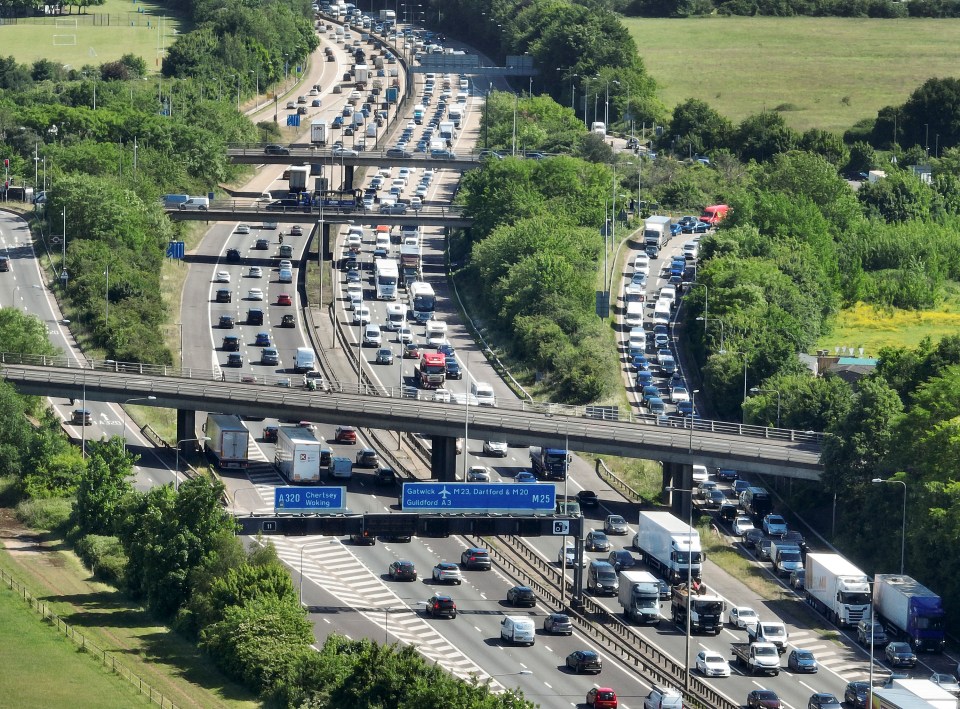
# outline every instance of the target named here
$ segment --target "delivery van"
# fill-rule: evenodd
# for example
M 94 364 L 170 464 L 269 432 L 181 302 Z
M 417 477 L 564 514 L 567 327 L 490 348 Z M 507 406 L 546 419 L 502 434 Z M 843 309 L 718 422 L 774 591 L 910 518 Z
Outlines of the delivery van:
M 626 311 L 624 319 L 624 323 L 625 327 L 630 328 L 642 327 L 643 323 L 643 302 L 635 300 L 627 303 Z
M 496 400 L 493 388 L 491 384 L 484 382 L 478 382 L 476 381 L 471 384 L 471 393 L 476 397 L 477 401 L 480 406 L 496 406 Z
M 315 369 L 316 359 L 314 351 L 308 347 L 301 347 L 296 349 L 295 363 L 294 367 L 296 372 L 306 372 Z
M 330 468 L 330 473 L 333 478 L 346 479 L 350 479 L 352 476 L 353 463 L 350 458 L 339 456 L 335 456 L 331 459 Z
M 179 204 L 179 210 L 184 211 L 197 210 L 202 211 L 206 211 L 209 209 L 210 201 L 208 197 L 190 197 Z
M 535 626 L 531 619 L 519 616 L 505 616 L 501 622 L 501 640 L 514 644 L 525 644 L 531 646 L 535 644 Z
M 598 135 L 605 136 L 607 131 L 606 130 L 606 126 L 604 122 L 593 122 L 591 125 L 591 132 Z

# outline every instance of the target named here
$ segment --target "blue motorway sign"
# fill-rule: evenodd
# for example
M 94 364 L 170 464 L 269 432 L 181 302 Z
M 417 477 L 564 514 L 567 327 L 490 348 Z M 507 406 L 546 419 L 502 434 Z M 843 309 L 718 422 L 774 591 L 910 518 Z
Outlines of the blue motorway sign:
M 556 504 L 556 485 L 543 483 L 520 484 L 506 483 L 407 483 L 403 484 L 401 499 L 402 510 L 407 512 L 446 513 L 510 513 L 519 514 L 554 513 Z
M 274 513 L 293 513 L 297 514 L 322 513 L 336 513 L 343 512 L 346 507 L 346 487 L 276 487 L 275 492 Z

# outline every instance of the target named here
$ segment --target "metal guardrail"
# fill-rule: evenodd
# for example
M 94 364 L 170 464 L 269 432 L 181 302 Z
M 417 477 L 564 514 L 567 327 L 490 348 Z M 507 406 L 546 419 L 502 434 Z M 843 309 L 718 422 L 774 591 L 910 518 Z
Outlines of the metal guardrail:
M 635 502 L 643 502 L 642 495 L 614 473 L 609 468 L 602 459 L 598 459 L 596 468 L 598 476 L 605 482 L 629 499 Z
M 478 153 L 456 154 L 452 157 L 433 158 L 429 153 L 406 150 L 390 154 L 391 148 L 374 150 L 355 150 L 356 154 L 343 155 L 331 148 L 301 143 L 293 143 L 283 146 L 289 149 L 289 155 L 279 155 L 265 152 L 266 144 L 252 143 L 239 143 L 227 145 L 227 156 L 257 157 L 266 162 L 275 161 L 279 158 L 314 160 L 338 160 L 342 157 L 348 160 L 362 158 L 387 162 L 395 160 L 412 161 L 427 163 L 443 163 L 448 170 L 451 163 L 462 164 L 463 168 L 475 167 L 479 160 Z M 349 145 L 343 146 L 349 150 Z
M 824 434 L 812 431 L 781 429 L 711 420 L 661 416 L 633 412 L 629 410 L 604 410 L 599 414 L 595 407 L 507 399 L 498 401 L 496 407 L 470 407 L 474 412 L 487 413 L 516 411 L 526 413 L 544 414 L 549 418 L 564 418 L 591 419 L 644 425 L 674 430 L 679 429 L 722 434 L 818 446 L 823 442 Z M 303 389 L 301 375 L 253 375 L 226 369 L 218 370 L 104 360 L 85 360 L 79 368 L 76 362 L 64 357 L 0 352 L 0 364 L 78 369 L 214 382 L 219 381 L 278 388 L 286 387 Z M 341 382 L 328 382 L 326 392 L 434 402 L 435 392 L 427 392 L 410 387 L 379 387 L 369 384 L 356 384 Z M 448 406 L 463 408 L 463 404 L 452 403 Z
M 244 214 L 256 215 L 268 221 L 272 215 L 289 214 L 320 214 L 322 209 L 317 205 L 274 206 L 274 203 L 247 198 L 236 198 L 232 199 L 216 199 L 211 201 L 208 210 L 182 210 L 178 207 L 169 207 L 165 209 L 168 213 L 201 216 L 206 212 L 222 212 L 226 211 Z M 380 215 L 384 217 L 397 216 L 418 217 L 426 219 L 467 219 L 464 208 L 458 206 L 426 205 L 416 210 L 409 207 L 403 214 L 382 212 L 375 210 L 368 210 L 361 204 L 354 208 L 325 206 L 322 211 L 324 215 L 333 215 L 344 214 L 374 216 Z

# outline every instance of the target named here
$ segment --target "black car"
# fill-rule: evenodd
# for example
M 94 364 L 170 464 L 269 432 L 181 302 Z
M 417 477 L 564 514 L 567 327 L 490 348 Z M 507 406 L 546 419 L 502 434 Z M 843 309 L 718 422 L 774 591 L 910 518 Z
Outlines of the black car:
M 716 476 L 717 480 L 722 481 L 732 481 L 738 479 L 738 471 L 733 469 L 725 468 L 721 468 L 717 470 Z
M 385 466 L 377 468 L 375 475 L 375 480 L 378 485 L 394 485 L 399 482 L 399 478 L 396 472 L 392 468 Z
M 86 409 L 75 409 L 71 415 L 71 424 L 76 425 L 85 426 L 92 425 L 92 415 L 90 411 Z
M 276 442 L 278 438 L 278 426 L 269 425 L 264 427 L 262 437 L 264 442 Z
M 622 570 L 626 570 L 632 568 L 637 565 L 637 560 L 626 550 L 616 550 L 609 553 L 607 560 L 614 568 L 618 572 Z
M 238 368 L 243 366 L 243 358 L 242 354 L 238 353 L 232 353 L 228 355 L 228 358 L 225 366 Z
M 215 301 L 218 303 L 232 303 L 232 291 L 229 289 L 218 289 L 216 292 Z
M 545 617 L 543 624 L 543 629 L 545 633 L 560 635 L 572 635 L 573 629 L 572 623 L 568 615 L 558 613 L 552 613 Z
M 248 325 L 263 325 L 264 319 L 264 314 L 261 308 L 252 308 L 247 310 L 247 316 L 246 320 Z
M 451 597 L 444 595 L 433 595 L 427 602 L 425 611 L 433 617 L 442 617 L 455 618 L 457 614 L 457 607 Z
M 885 650 L 885 655 L 889 664 L 894 667 L 905 667 L 912 668 L 916 666 L 917 662 L 917 657 L 907 642 L 893 642 L 888 644 Z
M 755 528 L 748 531 L 743 538 L 744 545 L 748 548 L 757 549 L 760 543 L 764 538 L 763 530 Z
M 599 499 L 595 491 L 589 490 L 582 490 L 577 493 L 577 500 L 582 508 L 595 507 L 599 507 Z
M 577 650 L 566 656 L 566 667 L 579 674 L 589 672 L 596 673 L 600 673 L 602 669 L 602 661 L 600 656 L 595 652 L 591 650 Z
M 285 328 L 290 327 L 290 328 L 295 327 L 295 319 L 294 315 L 290 314 L 285 314 L 282 318 L 280 326 Z
M 236 262 L 241 260 L 241 255 L 239 250 L 235 248 L 228 248 L 226 252 L 226 260 L 230 262 Z
M 451 379 L 460 380 L 463 376 L 462 369 L 456 358 L 448 357 L 445 361 L 446 378 Z
M 272 155 L 290 155 L 290 151 L 287 147 L 275 144 L 267 144 L 264 149 L 265 154 Z
M 831 693 L 814 693 L 808 701 L 807 709 L 841 709 L 841 705 L 838 699 Z
M 870 686 L 868 682 L 862 681 L 855 681 L 847 684 L 844 693 L 844 702 L 855 709 L 866 709 Z
M 720 505 L 718 516 L 724 521 L 729 523 L 735 520 L 739 513 L 739 509 L 737 504 L 730 502 L 725 502 Z
M 417 572 L 413 562 L 405 560 L 395 560 L 389 565 L 388 572 L 391 580 L 402 580 L 415 581 L 417 578 Z
M 350 540 L 353 544 L 360 545 L 375 545 L 376 541 L 376 536 L 365 529 L 364 531 L 356 533 L 350 535 Z
M 226 335 L 222 341 L 222 351 L 237 352 L 240 348 L 240 340 L 238 336 L 234 335 Z
M 233 329 L 235 325 L 235 320 L 234 316 L 224 314 L 219 316 L 218 321 L 218 326 L 223 329 Z
M 488 550 L 482 548 L 475 547 L 465 550 L 461 555 L 461 566 L 465 569 L 470 569 L 489 570 L 491 567 L 491 561 Z
M 532 588 L 526 586 L 516 586 L 508 590 L 507 595 L 507 602 L 514 606 L 518 606 L 535 607 L 537 600 Z
M 254 248 L 257 250 L 269 250 L 269 240 L 262 238 L 255 240 Z

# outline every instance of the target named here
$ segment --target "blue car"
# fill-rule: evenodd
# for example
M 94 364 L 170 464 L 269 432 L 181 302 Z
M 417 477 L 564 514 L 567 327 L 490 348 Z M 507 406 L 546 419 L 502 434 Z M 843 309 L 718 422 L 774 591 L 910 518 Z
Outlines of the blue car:
M 638 371 L 636 377 L 637 387 L 642 389 L 647 386 L 653 384 L 653 374 L 648 370 L 642 370 Z
M 631 364 L 636 371 L 650 370 L 650 364 L 645 355 L 637 355 L 632 357 Z
M 450 343 L 444 343 L 439 345 L 437 349 L 438 352 L 443 354 L 447 357 L 453 357 L 455 354 L 455 349 Z
M 259 332 L 256 336 L 255 342 L 255 346 L 259 346 L 268 347 L 271 345 L 270 335 L 266 332 Z
M 521 471 L 516 474 L 515 479 L 515 483 L 533 483 L 537 482 L 536 478 L 531 472 L 527 471 Z
M 694 406 L 693 402 L 689 401 L 682 401 L 677 404 L 677 413 L 679 416 L 688 417 L 694 415 Z
M 644 403 L 647 403 L 650 399 L 655 398 L 659 398 L 659 389 L 654 385 L 645 385 L 642 390 L 642 399 Z
M 711 226 L 709 223 L 700 221 L 693 227 L 693 233 L 707 233 Z
M 682 234 L 682 227 L 679 223 L 671 224 L 671 236 L 676 236 Z
M 339 115 L 334 117 L 332 124 L 332 128 L 338 128 L 342 127 L 343 123 L 343 117 Z

